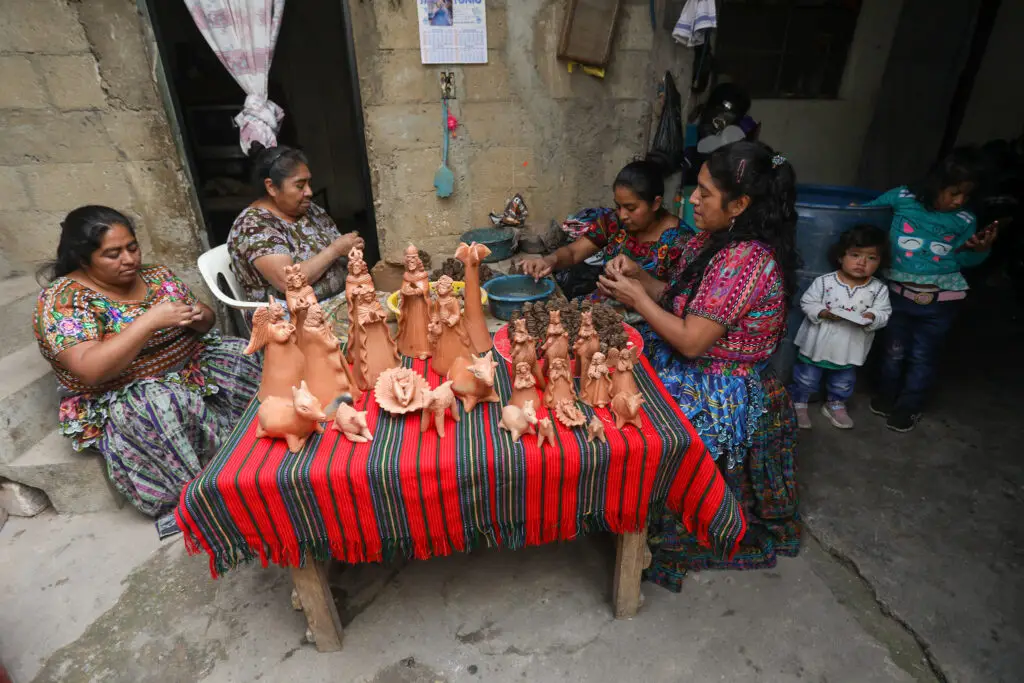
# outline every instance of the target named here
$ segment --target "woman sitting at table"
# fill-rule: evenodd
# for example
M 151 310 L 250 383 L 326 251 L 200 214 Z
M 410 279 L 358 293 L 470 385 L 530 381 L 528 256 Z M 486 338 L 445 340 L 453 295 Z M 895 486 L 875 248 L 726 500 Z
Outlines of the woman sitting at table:
M 593 291 L 600 268 L 589 264 L 600 258 L 600 266 L 621 254 L 635 261 L 641 269 L 660 279 L 666 279 L 679 255 L 683 244 L 694 233 L 663 206 L 665 168 L 656 156 L 628 164 L 619 172 L 613 184 L 616 209 L 587 210 L 582 217 L 587 226 L 575 241 L 546 256 L 525 260 L 523 264 L 524 272 L 538 279 L 560 270 L 573 269 L 566 281 L 560 283 L 570 298 Z
M 611 261 L 599 282 L 601 290 L 636 311 L 649 325 L 644 348 L 653 367 L 702 438 L 744 511 L 749 528 L 734 559 L 720 562 L 699 545 L 678 517 L 666 514 L 649 532 L 655 556 L 647 578 L 677 592 L 687 569 L 720 568 L 758 568 L 774 566 L 777 555 L 795 555 L 799 549 L 795 471 L 796 420 L 791 400 L 768 361 L 784 334 L 788 299 L 796 288 L 795 213 L 795 175 L 790 163 L 762 143 L 743 141 L 715 150 L 700 170 L 698 187 L 690 198 L 699 232 L 684 248 L 678 273 L 667 283 L 653 278 L 626 257 Z
M 326 211 L 312 202 L 311 173 L 304 152 L 285 146 L 265 148 L 255 142 L 249 151 L 254 157 L 253 172 L 254 182 L 262 195 L 235 219 L 227 240 L 232 270 L 249 301 L 267 301 L 269 294 L 283 299 L 286 283 L 284 267 L 298 263 L 328 316 L 333 317 L 334 309 L 346 302 L 336 295 L 344 293 L 347 270 L 339 261 L 354 247 L 363 248 L 364 242 L 355 231 L 342 236 Z
M 104 456 L 113 485 L 144 514 L 156 516 L 175 508 L 183 485 L 196 476 L 237 422 L 258 386 L 261 370 L 256 356 L 241 355 L 247 342 L 213 334 L 214 311 L 196 299 L 188 287 L 163 265 L 144 265 L 131 221 L 115 209 L 99 206 L 85 206 L 70 212 L 62 223 L 56 261 L 44 269 L 49 283 L 40 295 L 34 317 L 35 332 L 41 353 L 52 365 L 58 381 L 61 398 L 59 413 L 60 429 L 77 451 L 93 445 Z

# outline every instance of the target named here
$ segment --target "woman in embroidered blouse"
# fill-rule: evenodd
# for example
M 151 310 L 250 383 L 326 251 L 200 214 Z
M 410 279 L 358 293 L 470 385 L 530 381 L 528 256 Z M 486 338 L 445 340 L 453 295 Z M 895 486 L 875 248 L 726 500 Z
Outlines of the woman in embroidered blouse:
M 645 271 L 660 279 L 667 278 L 685 242 L 693 233 L 663 206 L 664 184 L 664 170 L 656 159 L 631 162 L 619 172 L 613 184 L 616 209 L 587 210 L 580 218 L 570 218 L 585 225 L 573 242 L 544 257 L 529 259 L 523 262 L 524 272 L 538 279 L 546 277 L 553 272 L 568 269 L 599 258 L 602 265 L 621 253 L 633 260 Z M 588 288 L 592 292 L 595 283 Z
M 245 340 L 221 338 L 213 332 L 214 312 L 204 304 L 165 266 L 142 264 L 142 255 L 130 220 L 112 208 L 88 205 L 70 212 L 63 223 L 56 261 L 45 269 L 50 284 L 40 293 L 33 325 L 41 353 L 53 365 L 60 392 L 59 427 L 77 451 L 93 446 L 104 456 L 113 485 L 144 513 L 155 517 L 176 507 L 182 487 L 198 474 L 237 421 L 258 386 L 261 371 L 255 356 L 242 356 Z
M 326 211 L 312 202 L 311 175 L 306 156 L 300 151 L 286 146 L 265 148 L 255 143 L 250 152 L 254 156 L 253 181 L 263 194 L 235 219 L 227 240 L 232 270 L 249 301 L 266 301 L 270 295 L 283 299 L 286 286 L 284 268 L 298 262 L 326 313 L 330 318 L 345 298 L 336 296 L 344 292 L 347 271 L 340 261 L 354 246 L 362 250 L 364 243 L 355 231 L 342 236 Z
M 749 526 L 732 561 L 720 561 L 699 545 L 679 518 L 667 514 L 649 533 L 656 552 L 647 578 L 676 591 L 687 569 L 720 568 L 757 568 L 774 566 L 777 554 L 795 555 L 799 548 L 795 462 L 796 421 L 789 395 L 767 362 L 784 335 L 788 300 L 795 288 L 795 175 L 790 164 L 762 143 L 742 141 L 716 150 L 701 169 L 691 200 L 699 233 L 685 245 L 677 273 L 668 283 L 656 280 L 627 259 L 613 259 L 599 282 L 601 289 L 643 316 L 648 326 L 644 353 L 703 439 L 744 511 Z

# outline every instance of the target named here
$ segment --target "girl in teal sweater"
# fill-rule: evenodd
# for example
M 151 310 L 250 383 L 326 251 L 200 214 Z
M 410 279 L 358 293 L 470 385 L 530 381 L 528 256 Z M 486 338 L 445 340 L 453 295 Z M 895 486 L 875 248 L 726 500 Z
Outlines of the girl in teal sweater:
M 900 432 L 911 431 L 919 418 L 924 399 L 933 379 L 937 355 L 962 301 L 967 295 L 968 284 L 960 272 L 961 268 L 979 265 L 987 257 L 999 228 L 994 223 L 978 231 L 974 214 L 965 207 L 979 175 L 979 162 L 975 149 L 956 149 L 933 168 L 919 184 L 892 189 L 866 206 L 890 206 L 895 213 L 889 230 L 893 264 L 887 273 L 893 311 L 887 330 L 882 368 L 881 393 L 871 401 L 871 412 L 888 418 L 887 428 Z

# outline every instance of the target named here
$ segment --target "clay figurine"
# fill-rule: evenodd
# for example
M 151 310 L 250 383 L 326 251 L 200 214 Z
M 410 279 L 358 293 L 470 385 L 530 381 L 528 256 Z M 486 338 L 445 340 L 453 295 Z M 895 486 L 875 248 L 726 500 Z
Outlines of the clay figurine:
M 537 356 L 536 339 L 528 332 L 526 319 L 520 318 L 514 322 L 511 344 L 511 352 L 513 368 L 524 362 L 530 365 L 533 374 L 536 380 L 538 388 L 543 389 L 545 385 L 544 377 Z
M 625 425 L 630 424 L 640 429 L 642 425 L 640 414 L 640 408 L 643 402 L 643 398 L 640 393 L 630 394 L 624 392 L 614 395 L 611 404 L 611 410 L 616 419 L 616 429 L 621 430 Z
M 544 355 L 546 363 L 550 365 L 551 361 L 555 358 L 562 358 L 569 361 L 569 349 L 568 334 L 561 322 L 561 311 L 555 310 L 549 312 L 549 324 L 546 333 L 546 339 L 542 346 L 542 351 Z
M 422 359 L 428 358 L 431 354 L 428 335 L 430 296 L 429 279 L 419 255 L 418 249 L 410 244 L 405 253 L 405 271 L 401 290 L 401 302 L 396 341 L 399 352 L 405 356 Z
M 537 430 L 537 444 L 539 449 L 542 449 L 545 441 L 551 445 L 555 445 L 555 436 L 553 424 L 550 418 L 546 417 L 538 420 L 536 428 Z
M 292 386 L 292 398 L 288 399 L 276 396 L 272 396 L 262 403 L 257 413 L 256 437 L 282 438 L 286 440 L 289 450 L 294 453 L 300 451 L 312 433 L 324 433 L 320 421 L 327 419 L 318 400 L 308 389 L 304 380 L 298 388 Z
M 374 289 L 364 286 L 356 290 L 356 317 L 350 323 L 350 329 L 357 330 L 356 339 L 353 350 L 355 360 L 353 368 L 357 386 L 366 391 L 374 387 L 381 372 L 399 366 L 400 360 L 396 346 L 386 322 L 387 315 L 377 299 Z
M 439 437 L 445 437 L 445 414 L 449 411 L 455 421 L 459 421 L 460 417 L 457 407 L 456 398 L 452 390 L 452 381 L 447 381 L 434 389 L 427 392 L 423 409 L 421 415 L 421 433 L 426 432 L 433 423 Z
M 576 396 L 568 360 L 557 356 L 551 361 L 548 371 L 548 385 L 545 391 L 544 398 L 545 407 L 553 411 L 559 422 L 570 428 L 583 425 L 586 420 L 583 414 L 575 404 Z
M 576 341 L 572 348 L 576 359 L 575 372 L 576 377 L 586 378 L 591 357 L 600 350 L 600 340 L 596 329 L 593 324 L 592 311 L 586 310 L 581 313 L 581 322 Z
M 608 356 L 608 365 L 616 370 L 612 376 L 612 387 L 611 392 L 613 396 L 620 393 L 635 394 L 640 393 L 634 375 L 634 366 L 637 359 L 637 348 L 630 342 L 625 350 L 609 349 Z
M 345 295 L 348 306 L 349 332 L 349 337 L 346 349 L 346 357 L 350 364 L 354 362 L 353 350 L 358 333 L 353 323 L 356 313 L 356 290 L 360 287 L 368 287 L 375 290 L 375 286 L 363 257 L 363 251 L 357 247 L 353 247 L 348 254 L 348 259 Z
M 587 426 L 587 442 L 592 444 L 595 440 L 603 443 L 607 443 L 607 439 L 603 422 L 595 415 L 590 421 Z
M 582 379 L 580 395 L 583 401 L 593 407 L 602 408 L 610 403 L 611 397 L 612 382 L 604 355 L 599 351 L 593 354 L 586 376 Z
M 454 257 L 465 265 L 464 281 L 465 315 L 466 325 L 475 353 L 484 353 L 490 351 L 494 345 L 487 327 L 482 304 L 479 272 L 481 260 L 489 255 L 491 251 L 487 246 L 475 243 L 470 244 L 460 243 L 455 252 Z
M 515 374 L 513 380 L 513 389 L 508 403 L 522 408 L 526 400 L 534 401 L 534 405 L 539 405 L 539 398 L 536 387 L 536 380 L 532 373 L 530 365 L 524 361 L 515 365 Z
M 440 333 L 433 335 L 437 340 L 432 349 L 431 367 L 437 374 L 444 376 L 448 374 L 455 360 L 460 357 L 473 355 L 473 349 L 469 334 L 463 321 L 461 307 L 458 299 L 454 294 L 451 278 L 445 275 L 438 280 L 436 287 L 437 296 L 435 312 L 440 323 Z
M 312 287 L 303 273 L 300 264 L 294 264 L 284 267 L 286 286 L 286 304 L 291 316 L 291 322 L 295 326 L 297 341 L 301 343 L 301 339 L 303 332 L 303 326 L 308 309 L 313 304 L 318 302 Z
M 499 428 L 509 431 L 513 442 L 518 442 L 524 434 L 535 434 L 535 426 L 538 421 L 532 401 L 527 401 L 523 407 L 509 405 L 502 407 L 502 416 L 499 422 Z
M 329 406 L 326 412 L 329 419 L 334 418 L 330 406 L 338 398 L 354 401 L 359 399 L 361 395 L 360 389 L 356 386 L 354 374 L 340 351 L 339 343 L 319 304 L 315 303 L 309 306 L 303 330 L 301 348 L 305 358 L 306 368 L 305 377 L 311 391 L 324 406 Z
M 346 402 L 339 402 L 332 425 L 333 430 L 341 432 L 342 436 L 353 443 L 366 443 L 372 441 L 373 435 L 370 431 L 367 424 L 367 411 L 358 411 Z
M 243 352 L 247 356 L 265 349 L 259 390 L 257 396 L 261 402 L 272 396 L 284 398 L 292 397 L 291 389 L 303 380 L 305 369 L 305 358 L 295 339 L 295 327 L 289 322 L 283 319 L 284 308 L 270 296 L 270 305 L 255 310 L 252 322 L 252 330 L 248 346 Z
M 472 355 L 456 359 L 448 373 L 447 379 L 452 381 L 452 392 L 461 399 L 464 411 L 468 413 L 480 402 L 501 402 L 494 388 L 494 377 L 497 364 L 490 356 L 477 357 Z
M 423 376 L 409 368 L 395 367 L 381 372 L 375 386 L 375 397 L 378 404 L 383 410 L 393 414 L 399 415 L 423 409 L 426 404 L 426 394 L 429 390 L 429 386 Z

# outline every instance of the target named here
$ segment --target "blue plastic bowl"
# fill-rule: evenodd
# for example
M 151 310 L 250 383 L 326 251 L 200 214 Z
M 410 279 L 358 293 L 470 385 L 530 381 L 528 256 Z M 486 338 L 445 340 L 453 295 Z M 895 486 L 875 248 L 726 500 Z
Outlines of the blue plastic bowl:
M 461 236 L 461 241 L 469 244 L 474 242 L 485 245 L 491 250 L 491 254 L 480 261 L 484 263 L 493 263 L 511 258 L 514 254 L 515 231 L 511 228 L 498 228 L 479 228 L 468 231 Z
M 504 320 L 510 320 L 513 312 L 521 308 L 524 303 L 547 300 L 555 291 L 555 282 L 550 279 L 542 279 L 536 282 L 532 276 L 522 275 L 507 275 L 493 278 L 482 285 L 487 292 L 490 312 L 494 317 Z

